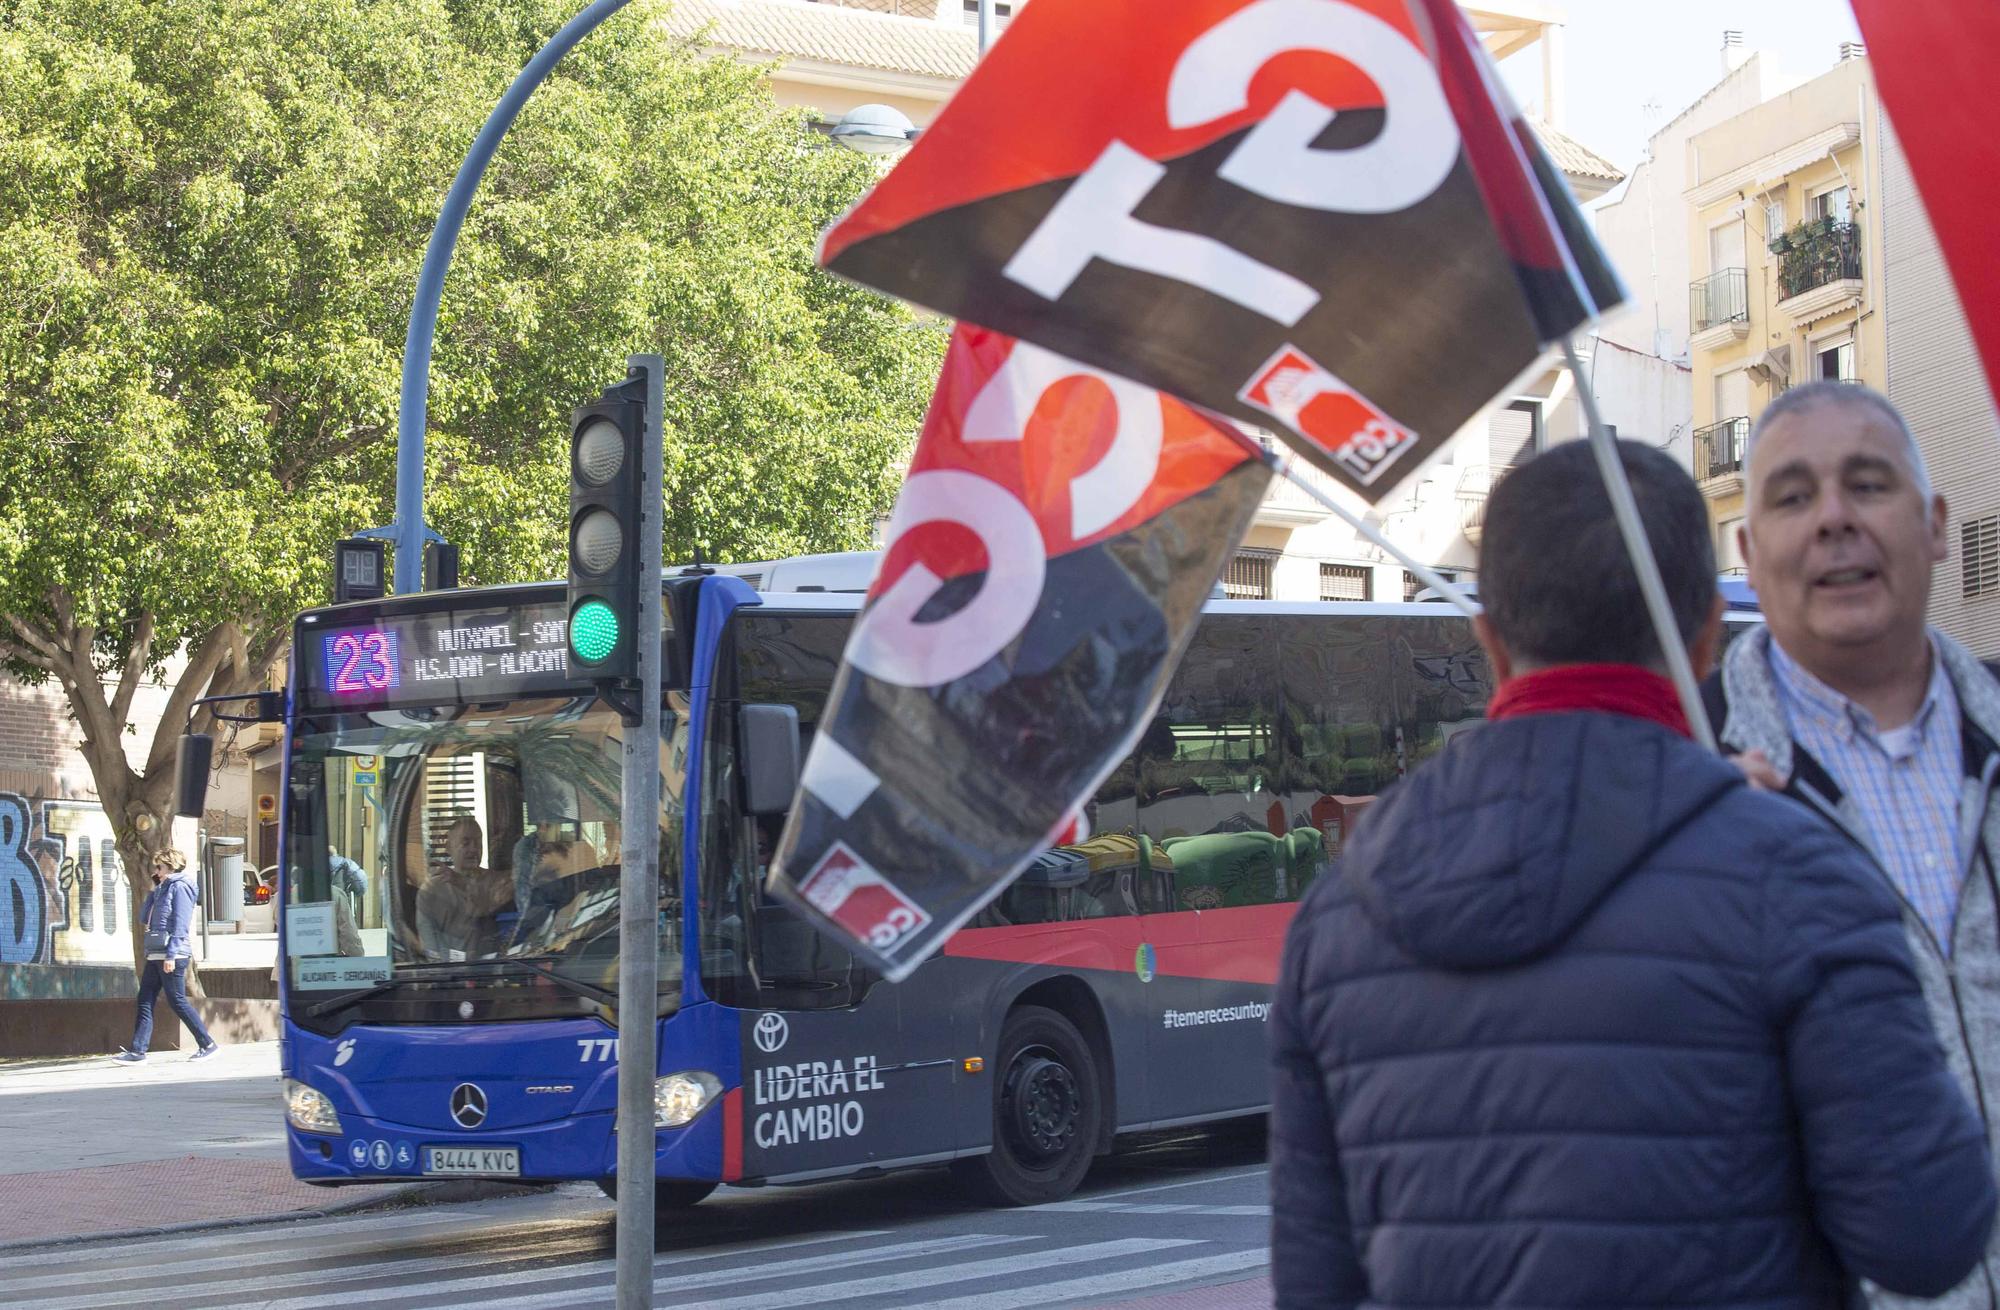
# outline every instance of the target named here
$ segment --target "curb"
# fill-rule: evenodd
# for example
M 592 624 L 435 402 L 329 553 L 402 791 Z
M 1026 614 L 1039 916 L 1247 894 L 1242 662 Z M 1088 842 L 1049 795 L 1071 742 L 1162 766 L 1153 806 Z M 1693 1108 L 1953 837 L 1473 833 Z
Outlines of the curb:
M 404 1185 L 393 1193 L 307 1210 L 191 1221 L 177 1224 L 104 1231 L 0 1243 L 0 1256 L 98 1243 L 182 1235 L 343 1216 L 426 1205 L 460 1203 L 553 1191 L 559 1184 L 516 1184 L 478 1180 L 456 1180 Z

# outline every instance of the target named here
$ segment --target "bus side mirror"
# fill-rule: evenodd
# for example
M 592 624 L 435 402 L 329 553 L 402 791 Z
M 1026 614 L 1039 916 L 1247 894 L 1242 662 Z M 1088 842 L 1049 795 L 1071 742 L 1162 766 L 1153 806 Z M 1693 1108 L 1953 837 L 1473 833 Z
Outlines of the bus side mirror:
M 745 813 L 754 816 L 782 815 L 789 810 L 799 781 L 801 735 L 797 710 L 793 706 L 770 704 L 747 704 L 740 707 L 738 716 L 739 756 Z
M 212 762 L 214 738 L 205 734 L 185 734 L 177 742 L 174 790 L 176 816 L 201 818 L 204 814 Z

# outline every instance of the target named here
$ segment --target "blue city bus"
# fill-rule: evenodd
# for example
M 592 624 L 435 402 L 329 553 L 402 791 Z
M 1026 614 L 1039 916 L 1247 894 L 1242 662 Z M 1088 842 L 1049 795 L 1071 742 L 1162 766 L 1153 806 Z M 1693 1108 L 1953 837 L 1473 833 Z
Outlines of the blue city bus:
M 615 1191 L 616 1025 L 636 1007 L 657 1029 L 655 1185 L 662 1205 L 694 1204 L 720 1183 L 755 1186 L 949 1162 L 970 1189 L 998 1203 L 1037 1203 L 1065 1196 L 1119 1134 L 1256 1114 L 1266 1107 L 1265 1028 L 1283 933 L 1301 893 L 1328 870 L 1355 818 L 1382 788 L 1482 718 L 1491 678 L 1465 619 L 1445 605 L 1212 601 L 1141 745 L 1088 803 L 1089 839 L 1050 851 L 903 983 L 891 985 L 761 890 L 783 813 L 749 813 L 742 778 L 792 750 L 750 706 L 788 705 L 809 744 L 861 598 L 848 592 L 756 590 L 751 578 L 710 573 L 669 579 L 660 771 L 659 985 L 651 1002 L 617 994 L 622 719 L 567 670 L 564 589 L 558 584 L 432 592 L 313 610 L 297 619 L 285 715 L 281 911 L 283 1066 L 290 1163 L 297 1178 L 323 1186 L 444 1177 L 595 1181 Z

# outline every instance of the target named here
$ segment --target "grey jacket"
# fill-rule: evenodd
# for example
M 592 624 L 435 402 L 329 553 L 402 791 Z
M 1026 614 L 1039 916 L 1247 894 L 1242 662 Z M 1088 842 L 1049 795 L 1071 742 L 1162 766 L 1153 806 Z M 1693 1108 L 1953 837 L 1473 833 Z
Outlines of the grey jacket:
M 1950 959 L 1945 958 L 1918 913 L 1904 900 L 1904 925 L 1931 1016 L 1952 1071 L 1986 1123 L 1989 1149 L 2000 1155 L 2000 931 L 2000 883 L 1996 883 L 1995 862 L 2000 856 L 2000 806 L 1991 801 L 2000 763 L 2000 681 L 1964 647 L 1935 630 L 1932 635 L 1960 705 L 1966 775 L 1958 808 L 1964 863 Z M 1720 742 L 1731 752 L 1761 749 L 1787 784 L 1785 793 L 1814 809 L 1882 863 L 1856 809 L 1817 761 L 1794 743 L 1786 722 L 1768 656 L 1771 635 L 1761 627 L 1734 642 L 1723 662 L 1720 686 L 1727 713 L 1717 716 L 1711 679 L 1711 717 L 1719 717 Z M 1981 1270 L 1934 1302 L 1904 1298 L 1867 1286 L 1870 1304 L 1881 1310 L 1930 1305 L 1958 1310 L 2000 1310 L 2000 1228 L 1995 1229 Z

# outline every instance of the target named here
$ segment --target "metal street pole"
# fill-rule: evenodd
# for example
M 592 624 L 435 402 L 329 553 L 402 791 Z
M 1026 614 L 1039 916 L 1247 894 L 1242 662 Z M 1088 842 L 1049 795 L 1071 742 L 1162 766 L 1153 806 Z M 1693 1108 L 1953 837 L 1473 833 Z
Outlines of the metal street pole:
M 994 0 L 979 0 L 978 11 L 978 51 L 982 56 L 991 44 L 994 15 Z
M 1584 373 L 1572 339 L 1565 337 L 1562 343 L 1563 355 L 1576 383 L 1578 397 L 1585 414 L 1591 447 L 1614 512 L 1614 517 L 1640 585 L 1641 594 L 1695 741 L 1712 752 L 1716 743 L 1672 608 L 1631 487 L 1619 457 L 1616 441 L 1602 421 L 1590 379 Z
M 618 1044 L 616 1252 L 616 1305 L 619 1310 L 650 1310 L 653 1304 L 655 1193 L 658 953 L 660 934 L 660 798 L 663 595 L 663 361 L 660 355 L 633 355 L 627 365 L 645 376 L 645 409 L 638 536 L 641 584 L 637 645 L 639 723 L 625 726 L 622 759 Z

